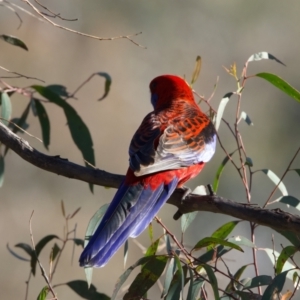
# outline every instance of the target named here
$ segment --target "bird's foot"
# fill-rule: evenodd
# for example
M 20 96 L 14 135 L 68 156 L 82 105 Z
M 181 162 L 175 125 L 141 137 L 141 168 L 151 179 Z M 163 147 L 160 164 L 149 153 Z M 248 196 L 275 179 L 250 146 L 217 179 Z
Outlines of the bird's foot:
M 181 188 L 184 192 L 182 198 L 181 197 L 181 202 L 183 202 L 186 198 L 192 191 L 189 187 L 183 186 Z M 178 220 L 183 214 L 178 208 L 178 211 L 174 214 L 173 218 L 174 220 Z

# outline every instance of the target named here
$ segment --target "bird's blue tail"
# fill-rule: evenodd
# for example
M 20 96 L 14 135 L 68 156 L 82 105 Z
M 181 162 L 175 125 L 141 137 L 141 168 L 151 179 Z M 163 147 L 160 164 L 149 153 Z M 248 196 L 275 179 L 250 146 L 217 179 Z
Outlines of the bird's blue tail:
M 162 184 L 153 190 L 149 187 L 145 187 L 140 183 L 129 186 L 123 182 L 114 197 L 103 218 L 88 244 L 82 253 L 79 260 L 80 266 L 89 267 L 103 267 L 108 261 L 125 242 L 130 237 L 136 237 L 147 227 L 162 206 L 168 199 L 176 188 L 179 180 L 175 177 L 168 185 Z

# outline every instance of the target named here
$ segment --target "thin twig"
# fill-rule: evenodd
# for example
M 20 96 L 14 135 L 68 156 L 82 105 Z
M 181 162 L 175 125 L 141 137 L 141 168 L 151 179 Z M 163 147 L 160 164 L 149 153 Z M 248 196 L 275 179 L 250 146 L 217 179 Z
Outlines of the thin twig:
M 30 234 L 32 245 L 32 247 L 36 256 L 36 259 L 38 264 L 40 268 L 42 277 L 44 278 L 46 282 L 50 292 L 52 293 L 53 297 L 53 299 L 58 300 L 58 299 L 54 291 L 50 281 L 47 275 L 45 270 L 41 264 L 36 253 L 35 245 L 33 236 L 31 223 L 34 212 L 33 210 L 32 213 L 30 217 L 29 224 Z
M 23 78 L 36 80 L 44 83 L 46 82 L 42 80 L 35 77 L 32 77 L 21 74 L 17 72 L 10 71 L 7 69 L 1 66 L 0 65 L 0 69 L 1 69 L 9 73 L 14 74 L 20 77 L 14 77 L 17 78 L 21 78 L 21 77 Z M 4 78 L 6 77 L 1 77 L 0 75 L 0 78 Z
M 263 206 L 264 209 L 269 203 L 272 197 L 278 188 L 278 187 L 283 180 L 290 168 L 292 164 L 296 158 L 300 150 L 300 147 L 299 147 L 291 160 L 285 171 L 281 177 L 279 181 L 271 193 L 267 200 Z
M 137 33 L 135 34 L 119 36 L 111 37 L 100 37 L 92 35 L 86 34 L 82 32 L 77 31 L 67 27 L 62 26 L 54 22 L 47 17 L 42 13 L 41 13 L 39 9 L 38 9 L 28 0 L 21 0 L 26 3 L 41 17 L 52 25 L 58 28 L 83 36 L 102 41 L 103 40 L 108 40 L 110 41 L 118 39 L 126 39 L 128 40 L 137 46 L 146 49 L 146 47 L 145 47 L 140 44 L 139 44 L 132 39 L 132 37 L 136 36 L 141 34 L 142 32 Z

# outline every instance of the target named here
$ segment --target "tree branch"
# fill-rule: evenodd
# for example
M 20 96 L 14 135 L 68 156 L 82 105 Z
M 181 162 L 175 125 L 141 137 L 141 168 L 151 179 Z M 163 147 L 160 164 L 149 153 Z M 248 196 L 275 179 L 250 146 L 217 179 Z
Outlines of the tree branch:
M 205 211 L 227 215 L 240 219 L 253 222 L 265 226 L 272 228 L 278 231 L 290 231 L 298 234 L 300 231 L 300 217 L 277 209 L 271 210 L 265 209 L 246 203 L 239 203 L 217 196 L 201 196 L 193 194 L 188 195 L 183 202 L 182 199 L 185 191 L 181 189 L 177 189 L 167 203 L 177 206 L 182 213 L 186 213 L 194 211 Z M 27 141 L 13 133 L 10 129 L 0 122 L 0 142 L 10 148 L 22 158 L 31 164 L 37 167 L 62 176 L 75 179 L 102 186 L 117 188 L 120 184 L 124 176 L 110 173 L 97 169 L 87 168 L 71 162 L 58 156 L 49 156 L 42 153 L 31 147 Z

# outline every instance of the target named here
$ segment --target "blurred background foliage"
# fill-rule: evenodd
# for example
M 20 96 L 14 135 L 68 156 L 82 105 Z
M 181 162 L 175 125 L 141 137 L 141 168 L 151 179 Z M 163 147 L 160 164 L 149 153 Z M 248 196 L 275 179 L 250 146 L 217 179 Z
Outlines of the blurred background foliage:
M 90 129 L 94 144 L 97 167 L 110 172 L 124 174 L 128 165 L 127 151 L 130 139 L 143 118 L 151 109 L 148 84 L 156 76 L 167 73 L 183 76 L 190 80 L 196 56 L 201 54 L 202 60 L 201 76 L 192 88 L 208 99 L 219 76 L 219 81 L 215 95 L 211 103 L 216 108 L 224 94 L 237 89 L 234 80 L 222 68 L 236 62 L 239 73 L 250 54 L 267 50 L 285 63 L 287 68 L 268 60 L 252 63 L 247 73 L 270 72 L 278 75 L 295 87 L 299 89 L 300 50 L 299 1 L 293 0 L 287 1 L 273 0 L 257 1 L 225 0 L 153 1 L 57 0 L 43 3 L 66 18 L 78 18 L 78 22 L 66 22 L 56 19 L 57 23 L 85 33 L 106 37 L 142 33 L 133 39 L 148 49 L 143 49 L 124 39 L 109 41 L 98 41 L 64 31 L 21 12 L 22 26 L 18 29 L 19 19 L 0 2 L 0 34 L 15 35 L 27 44 L 28 52 L 0 40 L 0 65 L 10 70 L 42 79 L 48 84 L 63 84 L 72 92 L 94 72 L 107 72 L 112 78 L 111 90 L 107 98 L 101 102 L 95 101 L 103 95 L 104 78 L 96 77 L 77 94 L 78 100 L 69 100 Z M 92 195 L 86 183 L 65 178 L 37 169 L 9 151 L 6 160 L 5 182 L 0 192 L 0 235 L 2 242 L 0 248 L 0 289 L 2 298 L 23 299 L 25 294 L 25 281 L 28 275 L 28 266 L 12 257 L 6 249 L 6 242 L 12 246 L 19 242 L 30 242 L 28 221 L 32 211 L 35 210 L 32 226 L 36 241 L 48 234 L 61 234 L 64 224 L 60 204 L 62 198 L 68 211 L 73 212 L 78 206 L 83 207 L 76 217 L 78 237 L 83 237 L 89 219 L 101 205 L 110 201 L 116 190 L 96 186 Z M 255 126 L 250 127 L 244 123 L 240 126 L 248 156 L 252 158 L 255 169 L 269 168 L 281 176 L 299 144 L 300 113 L 299 104 L 263 80 L 254 78 L 248 80 L 242 101 L 242 110 L 248 113 Z M 59 155 L 79 164 L 83 164 L 82 156 L 71 139 L 62 110 L 50 103 L 46 108 L 51 121 L 51 138 L 48 155 Z M 123 258 L 120 250 L 106 267 L 94 272 L 93 282 L 99 291 L 111 295 L 115 282 L 123 270 Z M 201 212 L 185 236 L 185 243 L 190 244 L 211 233 L 230 218 Z M 238 202 L 245 202 L 244 188 L 234 169 L 228 163 L 221 181 L 218 194 Z M 79 248 L 76 249 L 74 262 L 71 266 L 71 247 L 64 253 L 54 283 L 86 278 L 83 271 L 78 265 Z M 274 186 L 263 173 L 256 173 L 253 184 L 252 202 L 263 204 Z M 201 174 L 190 183 L 191 187 L 212 182 L 215 172 L 225 155 L 219 147 L 217 153 Z M 174 233 L 179 232 L 180 224 L 171 218 L 176 209 L 166 204 L 159 215 Z M 257 230 L 256 243 L 258 247 L 271 247 L 272 230 L 262 227 Z M 242 263 L 251 262 L 250 249 L 243 253 L 235 253 L 227 258 L 235 271 Z M 19 117 L 27 104 L 27 99 L 15 94 L 12 98 L 13 117 Z M 299 197 L 299 178 L 292 174 L 288 174 L 285 181 L 289 194 Z M 226 127 L 222 125 L 219 133 L 228 152 L 234 151 L 235 144 Z M 273 275 L 273 269 L 264 252 L 258 252 L 258 263 L 263 273 Z M 131 240 L 128 261 L 128 266 L 142 256 L 140 249 Z M 30 133 L 40 138 L 41 132 L 37 119 L 30 114 L 28 120 Z M 226 109 L 224 116 L 227 121 L 234 122 L 236 99 L 232 98 Z M 30 294 L 36 296 L 45 284 L 41 277 L 37 276 L 31 284 Z M 56 290 L 61 299 L 78 297 L 70 289 L 61 287 Z M 12 85 L 27 86 L 38 83 L 33 80 L 15 79 L 9 81 Z M 234 234 L 249 235 L 249 226 L 247 222 L 235 229 Z M 35 140 L 25 136 L 30 143 L 40 151 L 46 152 L 42 144 Z M 145 232 L 138 240 L 145 246 L 149 245 L 149 238 Z M 41 260 L 46 267 L 49 259 L 49 250 L 41 254 Z M 158 298 L 159 289 L 155 287 L 147 296 L 152 299 Z M 284 239 L 276 235 L 274 243 L 288 245 Z M 162 233 L 161 228 L 154 224 L 154 233 L 157 237 Z M 9 1 L 30 10 L 21 0 Z M 252 269 L 248 268 L 244 275 L 253 276 Z M 1 77 L 6 73 L 0 70 Z

